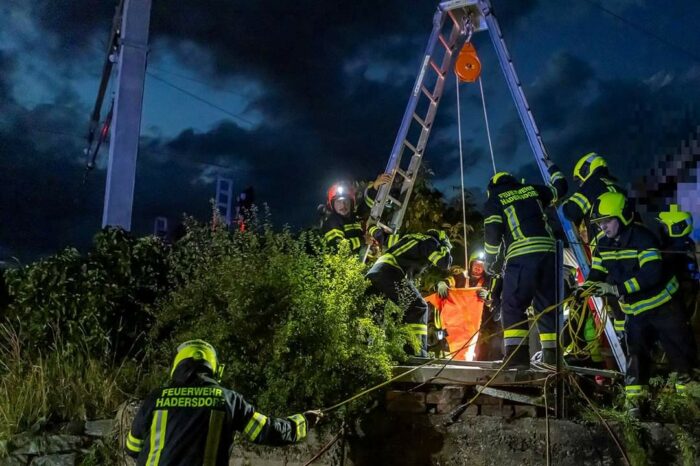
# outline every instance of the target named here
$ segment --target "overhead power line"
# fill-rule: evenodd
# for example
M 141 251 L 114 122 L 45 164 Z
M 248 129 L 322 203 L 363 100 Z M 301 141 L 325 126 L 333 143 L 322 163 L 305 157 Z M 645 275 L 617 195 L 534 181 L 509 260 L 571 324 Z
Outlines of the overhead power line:
M 190 76 L 175 72 L 170 70 L 150 65 L 148 67 L 152 70 L 171 75 L 175 77 L 197 83 L 202 85 L 215 92 L 227 93 L 243 97 L 250 97 L 246 94 L 241 92 L 234 91 L 227 89 L 219 89 L 211 85 L 211 83 Z
M 605 13 L 613 17 L 634 29 L 662 43 L 667 46 L 676 50 L 682 53 L 696 62 L 700 63 L 700 54 L 685 48 L 668 40 L 643 26 L 628 19 L 610 10 L 594 0 L 583 0 L 586 2 L 596 7 Z
M 224 108 L 187 90 L 172 83 L 146 70 L 147 75 L 156 80 L 180 92 L 225 114 L 235 119 L 243 122 L 253 127 L 255 123 L 239 114 L 235 114 Z

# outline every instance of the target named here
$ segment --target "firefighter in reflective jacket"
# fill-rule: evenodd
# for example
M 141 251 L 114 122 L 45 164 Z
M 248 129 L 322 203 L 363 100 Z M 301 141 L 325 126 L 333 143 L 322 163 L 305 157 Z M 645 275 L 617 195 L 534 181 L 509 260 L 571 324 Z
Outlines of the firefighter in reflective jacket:
M 593 204 L 600 195 L 606 192 L 624 192 L 618 184 L 616 179 L 610 175 L 606 161 L 594 151 L 580 158 L 576 164 L 573 173 L 574 177 L 580 188 L 562 203 L 562 210 L 566 218 L 578 226 L 582 224 L 587 232 L 589 241 L 593 242 L 598 232 L 591 228 L 590 215 Z
M 353 253 L 358 253 L 364 241 L 364 233 L 361 221 L 361 217 L 369 213 L 378 189 L 384 184 L 388 183 L 392 178 L 387 174 L 380 174 L 375 181 L 369 183 L 364 192 L 363 199 L 360 206 L 356 206 L 356 194 L 354 186 L 350 183 L 340 182 L 330 187 L 327 194 L 327 202 L 326 209 L 329 213 L 323 221 L 321 226 L 324 242 L 332 247 L 337 248 L 340 241 L 345 240 L 350 241 L 350 248 Z M 379 242 L 383 244 L 386 233 L 376 227 L 368 233 Z
M 668 211 L 660 212 L 657 218 L 662 226 L 661 242 L 662 256 L 669 269 L 674 272 L 679 280 L 682 301 L 687 318 L 692 320 L 698 299 L 698 291 L 700 283 L 700 272 L 698 268 L 696 248 L 696 244 L 690 236 L 693 230 L 693 218 L 689 212 L 681 211 L 678 205 L 672 204 Z
M 581 157 L 576 164 L 573 171 L 574 180 L 580 185 L 578 190 L 562 203 L 562 211 L 565 217 L 586 234 L 584 241 L 589 242 L 591 249 L 595 247 L 596 241 L 604 234 L 590 223 L 590 218 L 592 206 L 599 196 L 606 192 L 625 192 L 617 183 L 617 179 L 610 174 L 606 160 L 593 151 Z M 612 311 L 614 328 L 620 339 L 624 330 L 624 314 L 616 302 L 611 302 L 610 307 Z
M 323 222 L 321 229 L 323 236 L 324 242 L 331 247 L 337 248 L 341 240 L 347 240 L 350 244 L 350 248 L 353 253 L 359 252 L 364 238 L 364 234 L 360 221 L 355 213 L 355 190 L 353 186 L 348 183 L 337 183 L 329 188 L 327 195 L 327 207 L 330 212 Z
M 678 295 L 679 283 L 677 277 L 664 266 L 655 236 L 645 226 L 633 222 L 633 210 L 622 193 L 603 193 L 594 204 L 591 219 L 599 225 L 605 236 L 599 240 L 593 256 L 591 271 L 585 285 L 593 286 L 593 293 L 598 296 L 606 296 L 619 299 L 622 309 L 626 315 L 625 329 L 627 344 L 627 365 L 625 377 L 625 390 L 631 415 L 639 416 L 639 401 L 650 376 L 651 355 L 655 341 L 659 340 L 678 376 L 677 391 L 683 392 L 696 364 L 693 337 L 690 327 L 683 313 Z
M 446 271 L 450 267 L 452 260 L 451 253 L 451 245 L 444 231 L 430 229 L 426 234 L 408 234 L 403 236 L 379 258 L 368 272 L 367 277 L 372 283 L 372 292 L 383 295 L 395 303 L 399 305 L 399 291 L 403 281 L 407 281 L 406 285 L 413 297 L 404 314 L 404 322 L 408 327 L 409 332 L 420 342 L 420 349 L 417 354 L 422 357 L 427 357 L 427 331 L 428 305 L 412 282 L 416 278 L 431 264 Z
M 301 441 L 306 437 L 307 429 L 313 427 L 321 416 L 320 412 L 312 411 L 283 418 L 268 417 L 257 411 L 237 392 L 222 387 L 219 383 L 223 367 L 219 362 L 214 347 L 202 340 L 192 340 L 179 345 L 172 368 L 170 384 L 154 391 L 144 401 L 137 413 L 125 443 L 127 452 L 136 459 L 137 465 L 183 465 L 223 466 L 229 464 L 229 456 L 235 432 L 242 432 L 246 439 L 254 443 L 270 445 L 283 445 Z
M 500 172 L 492 177 L 488 186 L 484 225 L 485 236 L 486 272 L 492 275 L 500 274 L 493 267 L 500 250 L 501 242 L 505 243 L 505 269 L 503 275 L 502 304 L 502 316 L 505 357 L 509 367 L 522 368 L 529 367 L 528 324 L 526 310 L 532 304 L 537 314 L 556 302 L 555 285 L 555 239 L 548 225 L 544 209 L 553 204 L 566 193 L 567 184 L 563 175 L 551 161 L 545 160 L 550 175 L 549 186 L 522 184 L 507 172 Z M 556 337 L 555 316 L 552 311 L 539 316 L 538 324 L 543 351 L 543 362 L 550 364 L 555 363 Z

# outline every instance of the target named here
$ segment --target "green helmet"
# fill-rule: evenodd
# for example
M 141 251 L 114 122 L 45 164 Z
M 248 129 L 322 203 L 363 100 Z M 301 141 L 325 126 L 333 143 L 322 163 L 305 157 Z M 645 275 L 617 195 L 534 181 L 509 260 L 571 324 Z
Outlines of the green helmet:
M 582 182 L 586 181 L 596 170 L 602 167 L 607 167 L 607 162 L 595 152 L 591 152 L 581 157 L 576 164 L 574 168 L 573 175 Z
M 170 375 L 172 377 L 179 365 L 185 361 L 192 359 L 200 363 L 211 370 L 214 377 L 218 380 L 221 378 L 224 366 L 219 363 L 216 351 L 212 345 L 201 339 L 196 339 L 184 342 L 177 347 L 177 353 L 174 360 Z
M 690 234 L 693 228 L 693 217 L 689 212 L 681 211 L 677 204 L 670 204 L 669 211 L 659 212 L 657 219 L 666 226 L 668 233 L 670 237 L 681 237 Z
M 625 226 L 631 224 L 634 216 L 630 204 L 624 194 L 615 192 L 607 192 L 599 196 L 595 202 L 591 214 L 591 221 L 596 222 L 612 218 L 616 218 Z

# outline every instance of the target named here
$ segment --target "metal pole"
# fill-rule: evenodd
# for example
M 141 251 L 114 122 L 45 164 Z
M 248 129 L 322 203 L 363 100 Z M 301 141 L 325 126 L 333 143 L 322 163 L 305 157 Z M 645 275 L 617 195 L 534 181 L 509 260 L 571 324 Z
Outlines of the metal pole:
M 102 226 L 117 226 L 131 231 L 131 225 L 137 157 L 139 142 L 148 42 L 151 0 L 124 0 L 121 28 L 119 38 L 118 75 L 107 172 Z
M 564 415 L 564 381 L 561 373 L 563 364 L 563 353 L 561 350 L 561 343 L 560 339 L 563 321 L 563 307 L 561 303 L 564 298 L 564 276 L 563 253 L 563 242 L 557 239 L 556 246 L 556 264 L 555 268 L 556 274 L 556 302 L 559 303 L 555 312 L 556 345 L 556 372 L 557 374 L 555 406 L 557 418 L 561 419 Z

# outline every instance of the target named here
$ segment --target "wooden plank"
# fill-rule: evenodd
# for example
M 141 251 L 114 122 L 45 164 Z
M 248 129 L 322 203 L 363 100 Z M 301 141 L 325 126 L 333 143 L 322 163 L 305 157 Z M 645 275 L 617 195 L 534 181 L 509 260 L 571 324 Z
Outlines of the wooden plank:
M 396 382 L 429 383 L 439 385 L 452 385 L 456 383 L 468 385 L 482 385 L 489 382 L 489 386 L 509 385 L 510 384 L 539 386 L 543 385 L 547 372 L 531 370 L 520 370 L 510 369 L 499 371 L 495 369 L 463 366 L 459 365 L 430 365 L 418 368 L 407 366 L 395 366 L 392 370 L 393 376 L 397 377 L 406 372 L 405 377 L 400 377 Z M 496 376 L 491 383 L 488 381 Z
M 540 407 L 544 407 L 544 403 L 541 397 L 535 397 L 503 390 L 477 385 L 476 389 L 482 394 L 497 398 Z
M 566 369 L 578 374 L 584 375 L 599 376 L 611 379 L 618 379 L 624 375 L 619 372 L 610 370 L 606 370 L 575 366 L 567 365 L 565 367 Z
M 437 359 L 433 364 L 440 365 L 448 364 L 450 365 L 470 367 L 488 368 L 497 369 L 502 365 L 502 361 L 462 361 L 446 359 Z M 430 359 L 424 358 L 410 357 L 407 361 L 409 365 L 419 365 L 423 364 Z

